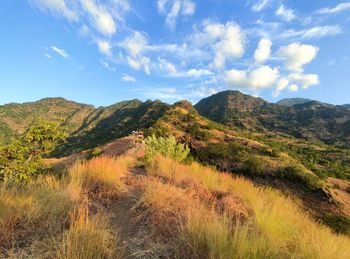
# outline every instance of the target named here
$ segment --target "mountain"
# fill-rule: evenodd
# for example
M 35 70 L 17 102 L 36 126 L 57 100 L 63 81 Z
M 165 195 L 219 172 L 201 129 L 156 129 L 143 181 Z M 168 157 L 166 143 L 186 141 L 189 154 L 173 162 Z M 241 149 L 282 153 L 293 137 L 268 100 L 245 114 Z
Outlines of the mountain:
M 52 120 L 61 120 L 63 125 L 68 129 L 69 137 L 66 144 L 54 153 L 58 155 L 62 155 L 96 146 L 96 145 L 105 143 L 108 141 L 128 135 L 132 130 L 146 128 L 162 115 L 169 105 L 159 102 L 161 101 L 150 101 L 142 102 L 138 100 L 125 101 L 109 106 L 96 108 L 91 105 L 82 104 L 66 100 L 62 98 L 46 98 L 35 102 L 31 102 L 20 104 L 13 103 L 0 106 L 0 144 L 8 143 L 12 138 L 24 132 L 35 118 L 40 117 Z
M 236 91 L 224 91 L 199 101 L 195 106 L 200 114 L 210 119 L 228 126 L 242 129 L 260 132 L 278 132 L 288 134 L 298 138 L 315 141 L 321 141 L 325 143 L 343 147 L 350 147 L 350 110 L 343 106 L 339 106 L 312 101 L 291 106 L 292 107 L 270 103 L 260 98 L 253 97 Z
M 312 102 L 314 100 L 309 99 L 299 98 L 286 98 L 284 99 L 283 99 L 277 102 L 276 104 L 290 107 L 291 106 L 298 104 L 303 104 L 308 102 Z
M 342 106 L 349 108 L 350 108 L 350 104 L 345 104 Z

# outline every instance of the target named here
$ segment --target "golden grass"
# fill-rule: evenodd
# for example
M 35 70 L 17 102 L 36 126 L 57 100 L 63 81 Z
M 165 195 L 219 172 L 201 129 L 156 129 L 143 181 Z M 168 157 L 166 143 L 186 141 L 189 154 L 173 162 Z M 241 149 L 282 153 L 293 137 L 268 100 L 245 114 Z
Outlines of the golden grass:
M 96 215 L 88 215 L 88 207 L 85 203 L 89 197 L 88 193 L 92 191 L 99 197 L 110 197 L 124 191 L 124 186 L 121 178 L 125 176 L 128 168 L 135 160 L 130 156 L 123 156 L 118 158 L 98 157 L 88 161 L 78 162 L 69 169 L 69 177 L 59 180 L 52 176 L 41 177 L 26 185 L 9 185 L 5 183 L 0 184 L 0 257 L 4 256 L 16 258 L 120 258 L 120 253 L 115 236 L 108 227 L 108 215 L 103 215 L 99 212 L 95 212 Z M 56 251 L 55 247 L 60 248 Z
M 64 237 L 55 257 L 58 259 L 93 259 L 116 258 L 122 258 L 122 252 L 120 249 L 117 238 L 108 225 L 108 218 L 101 214 L 97 214 L 89 217 L 87 208 L 83 206 L 74 211 L 71 215 L 71 225 L 64 235 Z
M 69 170 L 70 180 L 68 187 L 68 189 L 73 197 L 80 197 L 81 193 L 89 194 L 90 193 L 97 193 L 102 196 L 109 197 L 124 191 L 125 187 L 123 183 L 122 178 L 126 175 L 128 167 L 135 161 L 131 156 L 123 156 L 116 159 L 104 156 L 96 157 L 90 160 L 74 164 Z
M 180 224 L 178 236 L 181 243 L 188 245 L 192 257 L 203 258 L 328 258 L 350 258 L 350 239 L 344 236 L 340 236 L 333 233 L 326 227 L 315 222 L 303 212 L 296 202 L 273 190 L 255 187 L 252 183 L 242 178 L 234 178 L 226 174 L 221 174 L 212 169 L 194 163 L 189 166 L 180 164 L 163 157 L 157 157 L 148 168 L 150 175 L 168 179 L 168 182 L 176 185 L 167 198 L 176 197 L 176 189 L 180 193 L 185 191 L 181 188 L 191 187 L 187 182 L 197 182 L 212 193 L 222 192 L 231 194 L 242 199 L 252 211 L 250 216 L 241 221 L 237 221 L 233 224 L 228 210 L 223 215 L 208 207 L 187 205 L 184 201 L 182 209 L 174 206 L 174 211 L 182 212 L 181 219 L 187 219 Z M 158 208 L 167 205 L 169 212 L 171 203 L 164 202 L 165 191 L 159 192 L 155 189 L 151 200 L 147 191 L 144 195 L 149 198 L 144 199 Z

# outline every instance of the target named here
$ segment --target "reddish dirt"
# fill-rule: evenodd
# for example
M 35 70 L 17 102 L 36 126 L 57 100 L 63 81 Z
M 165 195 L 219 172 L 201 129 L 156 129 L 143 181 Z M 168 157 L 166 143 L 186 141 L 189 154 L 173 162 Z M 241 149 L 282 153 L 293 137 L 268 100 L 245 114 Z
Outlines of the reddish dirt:
M 330 176 L 327 180 L 327 184 L 331 187 L 329 191 L 333 199 L 339 203 L 344 214 L 350 217 L 350 182 L 344 180 L 331 177 Z

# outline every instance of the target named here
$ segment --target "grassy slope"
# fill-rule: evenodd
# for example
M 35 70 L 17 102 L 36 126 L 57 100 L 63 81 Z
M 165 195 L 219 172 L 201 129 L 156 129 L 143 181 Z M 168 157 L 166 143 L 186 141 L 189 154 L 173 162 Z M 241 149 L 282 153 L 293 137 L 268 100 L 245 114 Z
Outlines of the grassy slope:
M 327 228 L 318 224 L 306 215 L 294 201 L 273 190 L 255 187 L 252 183 L 242 178 L 236 178 L 195 163 L 184 165 L 163 157 L 155 157 L 146 166 L 147 170 L 139 174 L 128 174 L 128 166 L 135 166 L 134 156 L 127 155 L 116 159 L 103 157 L 98 157 L 86 162 L 79 162 L 70 168 L 68 175 L 58 179 L 51 177 L 40 178 L 25 187 L 16 187 L 4 184 L 0 185 L 0 253 L 18 258 L 118 258 L 122 257 L 123 242 L 110 222 L 111 216 L 108 212 L 108 207 L 119 205 L 118 200 L 125 195 L 137 200 L 137 206 L 133 207 L 137 220 L 143 222 L 149 230 L 142 235 L 150 242 L 154 239 L 161 239 L 163 244 L 158 251 L 159 256 L 167 249 L 169 257 L 186 258 L 333 258 L 341 259 L 350 258 L 350 238 L 334 234 Z M 118 229 L 129 228 L 120 225 Z
M 317 217 L 322 219 L 328 213 L 342 214 L 340 205 L 335 205 L 330 195 L 331 189 L 336 187 L 328 184 L 323 180 L 330 176 L 334 176 L 349 180 L 350 171 L 349 151 L 335 148 L 323 144 L 308 142 L 284 135 L 272 133 L 267 134 L 253 133 L 245 131 L 229 129 L 204 118 L 199 115 L 189 103 L 182 102 L 174 105 L 147 133 L 164 136 L 174 135 L 178 140 L 189 144 L 194 157 L 203 163 L 216 166 L 220 170 L 227 171 L 247 176 L 258 183 L 271 186 L 285 191 L 302 199 L 306 207 Z

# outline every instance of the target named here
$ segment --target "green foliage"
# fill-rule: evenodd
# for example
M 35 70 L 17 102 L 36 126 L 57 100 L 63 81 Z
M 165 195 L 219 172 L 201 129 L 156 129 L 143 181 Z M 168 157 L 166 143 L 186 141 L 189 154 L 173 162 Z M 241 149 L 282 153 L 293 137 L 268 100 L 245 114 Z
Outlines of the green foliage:
M 176 138 L 172 136 L 173 137 L 165 138 L 161 137 L 157 138 L 155 135 L 148 137 L 145 139 L 146 149 L 146 153 L 145 158 L 148 162 L 158 154 L 175 160 L 179 162 L 183 162 L 188 156 L 190 152 L 190 150 L 186 144 L 181 144 L 176 142 Z
M 257 174 L 259 175 L 264 173 L 265 172 L 265 168 L 263 162 L 258 157 L 254 156 L 248 159 L 248 160 L 244 162 L 244 170 L 246 173 L 253 174 Z
M 213 161 L 218 159 L 219 160 L 226 160 L 237 162 L 242 162 L 246 160 L 249 154 L 248 153 L 248 148 L 235 142 L 231 142 L 229 143 L 211 144 L 204 148 L 198 151 L 197 154 L 198 158 L 202 161 Z
M 322 221 L 327 225 L 329 226 L 338 233 L 344 234 L 350 236 L 350 218 L 344 216 L 332 214 L 328 214 L 324 216 Z
M 24 134 L 0 149 L 0 179 L 10 181 L 22 181 L 29 180 L 43 169 L 42 157 L 53 151 L 57 144 L 64 140 L 66 136 L 57 122 L 52 122 L 42 119 L 36 119 Z
M 307 172 L 306 172 L 301 168 L 297 166 L 293 165 L 292 165 L 280 170 L 279 175 L 279 177 L 295 182 L 305 184 L 305 186 L 311 189 L 317 188 L 319 179 L 318 177 Z
M 91 159 L 95 157 L 100 156 L 103 152 L 103 150 L 101 148 L 97 147 L 94 148 L 90 150 L 89 151 L 86 156 L 87 159 Z

